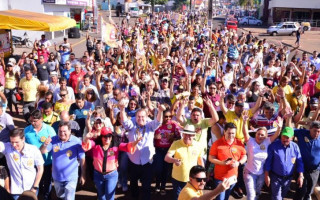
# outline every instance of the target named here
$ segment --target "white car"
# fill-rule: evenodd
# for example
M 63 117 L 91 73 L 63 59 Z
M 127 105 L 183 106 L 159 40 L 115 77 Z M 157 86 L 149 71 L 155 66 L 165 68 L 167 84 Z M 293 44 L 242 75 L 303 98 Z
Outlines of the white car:
M 260 26 L 262 25 L 262 21 L 255 18 L 256 17 L 246 16 L 248 17 L 244 17 L 239 20 L 239 24 L 244 25 L 256 25 Z

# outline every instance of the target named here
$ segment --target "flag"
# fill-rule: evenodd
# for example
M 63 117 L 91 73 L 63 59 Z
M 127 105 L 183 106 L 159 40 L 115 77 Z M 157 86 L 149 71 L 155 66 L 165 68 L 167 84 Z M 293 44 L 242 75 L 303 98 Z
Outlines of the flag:
M 104 26 L 103 24 L 101 32 L 105 34 L 102 34 L 102 41 L 106 43 L 109 46 L 113 48 L 119 47 L 118 46 L 116 35 L 117 31 L 116 27 L 112 24 L 104 22 Z

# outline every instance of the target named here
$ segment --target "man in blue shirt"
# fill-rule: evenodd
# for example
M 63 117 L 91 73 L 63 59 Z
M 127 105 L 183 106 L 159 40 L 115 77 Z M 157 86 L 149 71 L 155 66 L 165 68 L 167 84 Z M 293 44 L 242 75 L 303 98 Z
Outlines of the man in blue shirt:
M 142 135 L 142 140 L 136 145 L 136 151 L 132 154 L 128 154 L 129 158 L 129 171 L 131 176 L 130 185 L 131 192 L 134 199 L 139 199 L 139 194 L 138 181 L 140 178 L 142 185 L 142 199 L 146 200 L 150 200 L 151 198 L 152 167 L 153 157 L 155 153 L 155 148 L 153 143 L 154 139 L 154 131 L 159 127 L 162 120 L 162 114 L 165 109 L 164 106 L 159 104 L 157 117 L 154 120 L 147 122 L 147 111 L 143 109 L 138 110 L 136 113 L 135 122 L 127 118 L 125 110 L 127 102 L 123 98 L 119 103 L 120 114 L 121 122 L 124 127 L 128 132 L 128 136 L 129 142 L 135 141 L 140 134 Z
M 313 121 L 310 126 L 310 130 L 302 129 L 296 129 L 294 132 L 297 139 L 297 143 L 300 149 L 302 158 L 304 165 L 304 176 L 305 178 L 303 183 L 303 187 L 298 189 L 296 194 L 299 196 L 297 199 L 307 200 L 311 199 L 311 195 L 313 192 L 314 188 L 317 183 L 319 175 L 320 163 L 320 153 L 319 155 L 320 147 L 320 121 Z
M 45 141 L 48 137 L 52 137 L 56 135 L 56 133 L 52 127 L 48 125 L 43 122 L 42 114 L 40 110 L 34 110 L 31 114 L 29 122 L 32 124 L 28 126 L 24 129 L 25 139 L 26 143 L 36 146 L 38 148 L 42 147 L 41 146 Z M 44 195 L 44 199 L 46 200 L 50 200 L 51 198 L 51 186 L 52 172 L 51 174 L 52 168 L 52 155 L 51 153 L 47 153 L 42 155 L 45 162 L 44 165 L 44 171 L 39 186 Z
M 56 191 L 57 197 L 66 200 L 74 200 L 75 196 L 76 188 L 78 180 L 78 168 L 80 161 L 81 171 L 80 183 L 83 185 L 85 181 L 85 154 L 82 148 L 81 144 L 81 140 L 71 134 L 71 127 L 69 122 L 61 122 L 59 125 L 59 131 L 58 136 L 54 136 L 51 140 L 51 137 L 48 137 L 40 149 L 42 153 L 52 152 L 52 175 L 54 182 L 54 186 Z
M 299 174 L 297 181 L 298 186 L 302 187 L 304 177 L 303 174 L 304 170 L 303 163 L 299 148 L 297 144 L 291 141 L 294 135 L 294 130 L 290 127 L 285 127 L 282 132 L 281 138 L 272 143 L 268 148 L 268 156 L 266 162 L 264 166 L 265 174 L 265 181 L 267 186 L 271 184 L 272 200 L 284 199 L 287 193 L 290 188 L 290 184 L 293 176 L 293 171 L 296 164 L 296 169 Z
M 81 131 L 82 129 L 81 136 L 83 133 L 83 131 L 85 127 L 85 123 L 87 116 L 87 115 L 90 110 L 93 111 L 94 109 L 94 105 L 91 103 L 85 100 L 85 97 L 83 93 L 77 93 L 76 95 L 75 93 L 75 98 L 76 102 L 72 104 L 71 105 L 69 109 L 69 115 L 71 116 L 72 120 L 74 120 L 79 124 L 80 128 Z

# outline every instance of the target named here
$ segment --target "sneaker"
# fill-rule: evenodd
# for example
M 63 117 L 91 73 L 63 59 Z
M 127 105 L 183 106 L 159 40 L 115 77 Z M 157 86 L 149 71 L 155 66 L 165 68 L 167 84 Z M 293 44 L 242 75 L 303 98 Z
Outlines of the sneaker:
M 124 186 L 126 185 L 122 186 L 122 191 L 124 192 L 128 191 L 128 186 Z
M 158 189 L 157 187 L 155 190 L 156 193 L 159 193 L 160 191 L 159 187 Z
M 166 195 L 166 191 L 165 190 L 161 190 L 160 193 L 160 195 L 165 196 Z

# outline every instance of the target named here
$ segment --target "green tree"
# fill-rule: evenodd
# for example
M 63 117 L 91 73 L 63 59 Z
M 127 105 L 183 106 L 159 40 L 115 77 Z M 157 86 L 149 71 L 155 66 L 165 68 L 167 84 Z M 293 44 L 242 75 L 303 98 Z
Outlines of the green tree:
M 163 5 L 167 3 L 169 1 L 167 0 L 143 0 L 146 4 L 150 3 L 152 7 L 152 12 L 154 12 L 154 5 Z
M 173 7 L 174 10 L 178 10 L 182 8 L 182 5 L 187 5 L 185 6 L 189 7 L 190 1 L 191 0 L 175 0 Z

